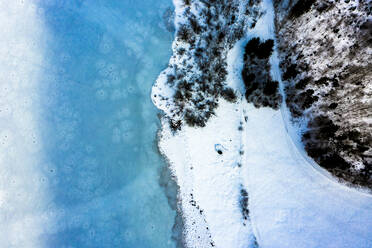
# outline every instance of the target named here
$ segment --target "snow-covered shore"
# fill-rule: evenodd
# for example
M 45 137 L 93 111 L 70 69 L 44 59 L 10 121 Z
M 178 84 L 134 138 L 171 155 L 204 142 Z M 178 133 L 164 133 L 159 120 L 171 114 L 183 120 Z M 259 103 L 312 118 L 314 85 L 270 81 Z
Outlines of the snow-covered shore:
M 180 188 L 179 197 L 185 224 L 185 239 L 188 247 L 210 247 L 212 242 L 216 247 L 247 247 L 247 244 L 253 244 L 255 240 L 249 220 L 244 220 L 241 211 L 239 202 L 242 180 L 240 176 L 241 168 L 242 131 L 239 130 L 240 123 L 244 121 L 243 113 L 240 102 L 234 104 L 221 100 L 216 116 L 209 121 L 206 127 L 202 128 L 186 127 L 175 136 L 164 121 L 163 128 L 159 145 L 162 152 L 169 159 L 171 170 L 176 177 Z
M 152 98 L 155 105 L 165 113 L 162 122 L 162 131 L 160 135 L 159 146 L 161 152 L 167 158 L 172 172 L 179 186 L 179 206 L 184 222 L 184 235 L 183 239 L 187 247 L 255 247 L 257 243 L 249 217 L 244 211 L 244 206 L 249 198 L 243 194 L 246 190 L 241 177 L 243 154 L 242 127 L 245 117 L 242 107 L 243 95 L 238 92 L 243 92 L 244 88 L 240 82 L 242 63 L 242 55 L 241 51 L 245 40 L 240 40 L 228 53 L 226 58 L 227 66 L 227 85 L 238 91 L 237 102 L 228 102 L 221 98 L 218 102 L 219 106 L 204 128 L 196 128 L 185 126 L 175 134 L 169 125 L 169 116 L 174 116 L 174 102 L 171 100 L 177 89 L 167 84 L 167 75 L 172 71 L 174 66 L 168 68 L 161 73 L 152 91 Z M 179 23 L 186 22 L 183 18 L 184 5 L 179 1 L 174 1 L 175 6 L 176 28 L 179 28 Z M 180 47 L 186 49 L 190 48 L 185 43 L 175 40 L 172 47 L 175 55 Z M 177 56 L 171 56 L 170 65 L 176 65 L 182 68 L 182 60 Z
M 267 108 L 256 108 L 244 99 L 244 88 L 241 77 L 243 48 L 247 40 L 253 37 L 259 37 L 263 40 L 274 39 L 274 11 L 270 1 L 263 1 L 262 6 L 266 13 L 259 19 L 254 29 L 250 30 L 243 39 L 237 42 L 226 58 L 228 73 L 226 83 L 239 93 L 235 103 L 228 102 L 220 98 L 214 116 L 201 128 L 183 126 L 181 130 L 175 133 L 171 130 L 167 117 L 163 117 L 159 144 L 160 150 L 169 162 L 169 166 L 179 186 L 179 205 L 184 221 L 184 238 L 186 247 L 220 247 L 224 248 L 249 247 L 285 248 L 290 247 L 306 248 L 337 247 L 372 247 L 372 197 L 359 191 L 345 187 L 332 179 L 321 169 L 314 166 L 298 144 L 299 140 L 288 130 L 293 128 L 287 123 L 285 106 L 278 110 Z M 153 89 L 153 94 L 166 96 L 171 100 L 174 91 L 166 85 L 166 76 L 162 73 Z M 280 74 L 276 51 L 270 59 L 272 77 L 280 82 Z M 154 104 L 168 115 L 172 107 L 169 100 L 159 101 L 153 98 Z M 242 207 L 242 189 L 246 190 L 248 201 L 247 208 L 249 215 L 245 217 Z M 176 14 L 180 3 L 175 0 Z

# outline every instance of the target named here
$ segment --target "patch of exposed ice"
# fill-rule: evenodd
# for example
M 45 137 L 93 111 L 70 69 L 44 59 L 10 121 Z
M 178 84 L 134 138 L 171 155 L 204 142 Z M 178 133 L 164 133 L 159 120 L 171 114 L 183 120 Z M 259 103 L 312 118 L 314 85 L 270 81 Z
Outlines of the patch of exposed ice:
M 37 110 L 40 102 L 38 93 L 40 88 L 39 81 L 43 69 L 37 65 L 43 64 L 44 54 L 42 48 L 46 34 L 44 28 L 41 15 L 42 10 L 39 9 L 33 0 L 26 1 L 0 1 L 0 54 L 1 58 L 0 83 L 0 231 L 0 247 L 43 247 L 42 234 L 51 230 L 55 220 L 47 216 L 41 216 L 41 212 L 46 210 L 50 201 L 48 189 L 48 182 L 42 170 L 43 164 L 43 157 L 41 135 L 38 126 L 39 114 Z

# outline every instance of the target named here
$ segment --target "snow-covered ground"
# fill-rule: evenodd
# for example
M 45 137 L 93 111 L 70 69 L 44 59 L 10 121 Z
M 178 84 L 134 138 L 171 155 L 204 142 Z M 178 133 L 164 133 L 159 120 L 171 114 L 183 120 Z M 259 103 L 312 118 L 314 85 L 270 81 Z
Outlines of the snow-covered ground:
M 169 165 L 179 185 L 179 206 L 182 211 L 185 224 L 184 234 L 187 247 L 220 247 L 224 248 L 247 247 L 256 247 L 256 239 L 260 248 L 285 248 L 292 247 L 301 248 L 358 247 L 362 248 L 372 247 L 372 196 L 347 187 L 333 180 L 325 171 L 314 165 L 311 159 L 306 156 L 287 120 L 285 105 L 280 111 L 269 108 L 255 108 L 240 97 L 236 103 L 230 103 L 220 99 L 216 115 L 209 120 L 204 128 L 183 127 L 181 131 L 172 134 L 165 117 L 159 143 L 160 151 L 169 159 Z M 228 85 L 242 91 L 241 77 L 243 41 L 239 41 L 230 52 L 228 58 Z M 257 23 L 256 27 L 246 38 L 258 36 L 264 40 L 274 38 L 273 9 L 270 1 L 263 1 L 267 13 Z M 241 187 L 248 191 L 249 218 L 244 220 L 239 203 Z M 277 80 L 281 78 L 275 51 L 271 57 L 272 77 Z M 164 79 L 161 75 L 152 92 L 162 91 L 159 87 Z M 169 106 L 157 106 L 166 112 Z M 166 92 L 162 94 L 171 96 L 172 91 Z
M 269 109 L 256 109 L 250 105 L 246 106 L 248 116 L 248 120 L 245 126 L 245 162 L 242 174 L 247 186 L 250 199 L 249 203 L 252 221 L 258 232 L 257 237 L 261 247 L 372 247 L 372 197 L 368 195 L 346 187 L 325 176 L 313 167 L 302 155 L 292 141 L 286 130 L 285 123 L 280 112 Z
M 176 135 L 172 135 L 166 122 L 164 124 L 160 144 L 161 150 L 170 161 L 171 167 L 180 187 L 180 194 L 181 208 L 185 221 L 186 241 L 189 247 L 210 247 L 211 241 L 217 247 L 247 247 L 247 244 L 254 244 L 254 238 L 249 220 L 244 221 L 239 204 L 241 180 L 240 174 L 242 169 L 239 164 L 242 157 L 239 153 L 243 143 L 242 138 L 242 132 L 238 129 L 244 119 L 240 102 L 234 104 L 221 100 L 216 116 L 210 120 L 205 128 L 196 128 L 186 127 Z

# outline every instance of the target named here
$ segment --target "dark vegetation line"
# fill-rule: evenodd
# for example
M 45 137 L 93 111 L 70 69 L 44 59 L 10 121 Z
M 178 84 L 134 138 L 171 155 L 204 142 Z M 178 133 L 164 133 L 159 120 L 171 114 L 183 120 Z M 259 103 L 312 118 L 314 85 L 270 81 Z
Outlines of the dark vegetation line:
M 259 38 L 253 38 L 246 44 L 244 52 L 244 66 L 242 72 L 243 81 L 246 89 L 245 94 L 246 101 L 253 103 L 255 107 L 270 107 L 274 109 L 278 109 L 282 100 L 279 91 L 279 82 L 272 80 L 270 73 L 271 66 L 270 65 L 269 59 L 273 51 L 274 41 L 270 39 L 262 42 Z
M 242 215 L 243 219 L 243 225 L 245 226 L 248 221 L 250 221 L 250 218 L 249 213 L 250 215 L 249 208 L 249 196 L 247 190 L 242 186 L 244 185 L 240 185 L 240 188 L 239 205 Z M 251 248 L 259 248 L 259 246 L 257 240 L 255 236 L 253 236 L 253 241 L 252 246 L 249 247 Z

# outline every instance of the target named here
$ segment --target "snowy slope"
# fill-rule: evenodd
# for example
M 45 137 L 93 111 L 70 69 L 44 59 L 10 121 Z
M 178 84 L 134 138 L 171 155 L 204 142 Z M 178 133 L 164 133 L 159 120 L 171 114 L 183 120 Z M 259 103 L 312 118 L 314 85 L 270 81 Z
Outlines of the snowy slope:
M 250 198 L 249 204 L 252 222 L 257 231 L 257 237 L 260 247 L 274 248 L 295 247 L 304 247 L 308 248 L 317 247 L 362 247 L 372 247 L 372 196 L 364 192 L 360 189 L 350 188 L 336 181 L 328 172 L 321 168 L 310 158 L 306 155 L 295 127 L 289 122 L 289 114 L 284 102 L 282 108 L 276 111 L 268 108 L 257 109 L 248 103 L 245 107 L 249 120 L 244 124 L 245 134 L 245 158 L 242 175 L 246 183 Z M 281 82 L 279 64 L 276 51 L 271 58 L 272 74 L 273 78 Z
M 249 118 L 245 128 L 246 141 L 245 158 L 246 159 L 243 174 L 247 185 L 250 198 L 250 204 L 251 218 L 258 231 L 258 238 L 260 247 L 271 247 L 275 248 L 288 247 L 372 247 L 372 197 L 341 185 L 325 176 L 314 169 L 297 149 L 287 132 L 281 113 L 270 109 L 256 109 L 251 106 L 247 106 L 247 111 Z
M 371 88 L 372 74 L 372 59 L 371 36 L 372 32 L 371 1 L 322 1 L 275 1 L 276 19 L 277 49 L 280 62 L 280 67 L 283 72 L 282 78 L 292 122 L 296 122 L 303 129 L 301 136 L 306 152 L 321 166 L 327 170 L 335 177 L 354 186 L 372 188 L 372 128 L 371 124 L 372 94 Z

